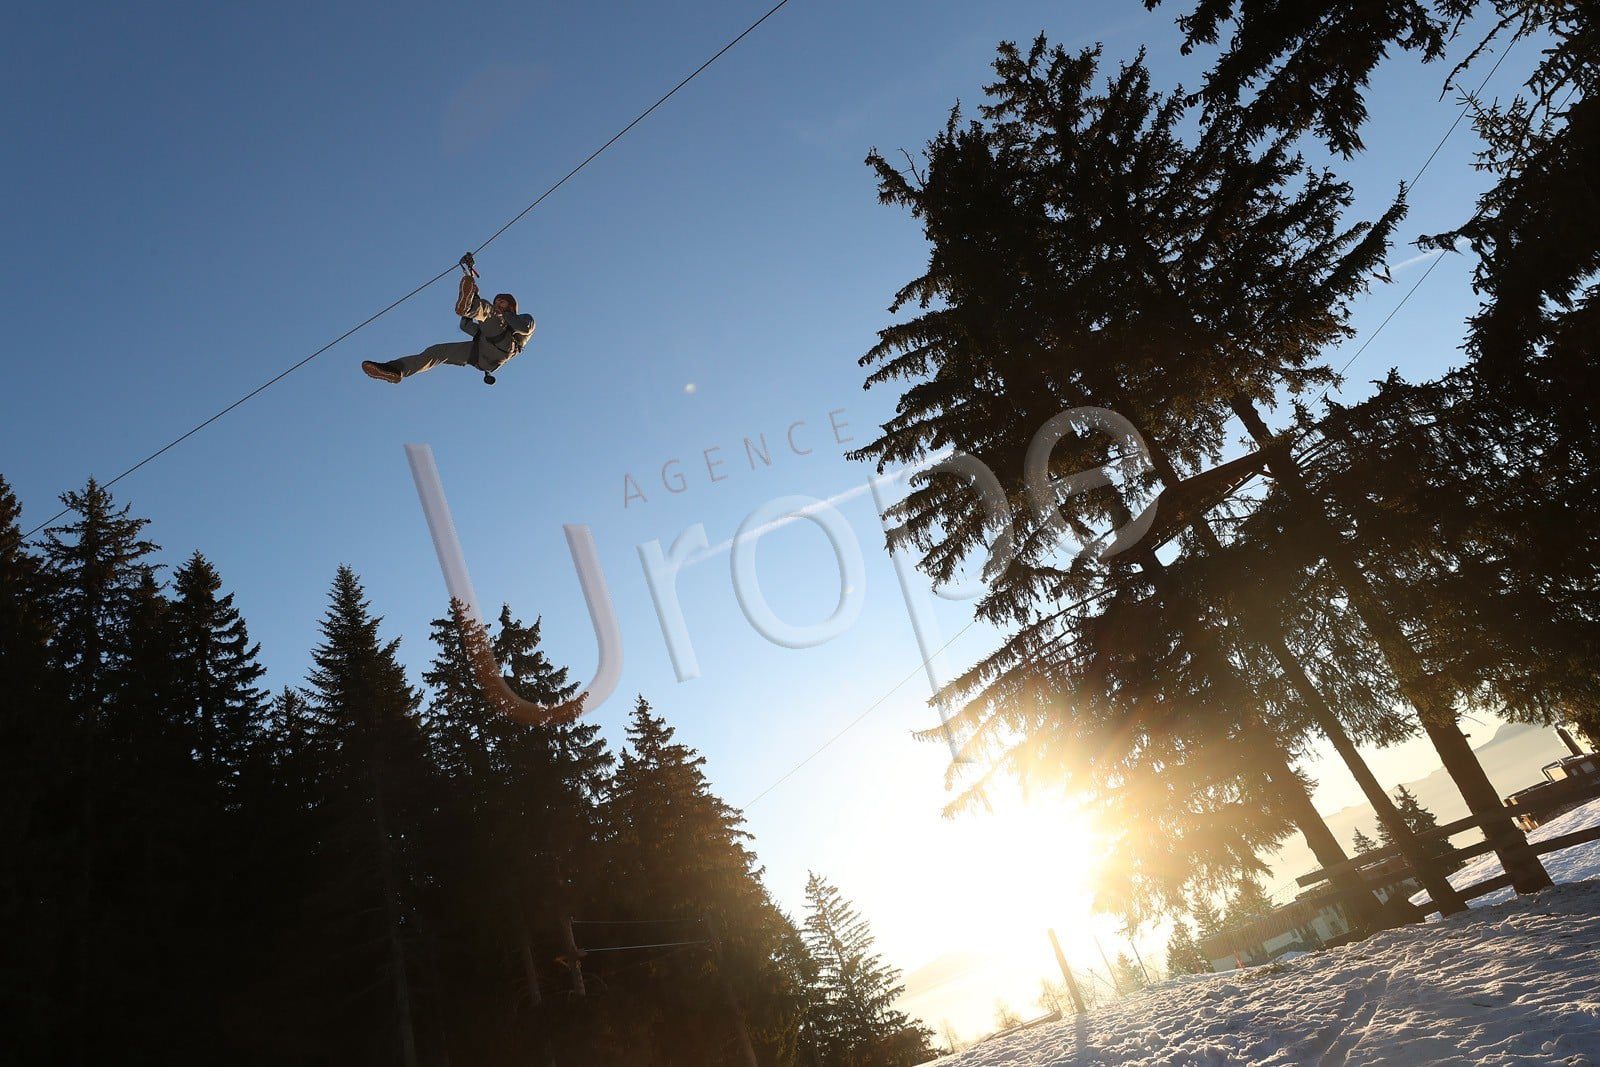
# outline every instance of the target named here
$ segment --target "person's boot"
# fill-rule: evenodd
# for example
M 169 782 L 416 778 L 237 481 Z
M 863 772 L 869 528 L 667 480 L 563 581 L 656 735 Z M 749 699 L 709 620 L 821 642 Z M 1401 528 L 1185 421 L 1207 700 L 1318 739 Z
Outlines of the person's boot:
M 398 361 L 378 362 L 368 360 L 362 362 L 361 368 L 369 377 L 394 384 L 400 382 L 404 376 Z

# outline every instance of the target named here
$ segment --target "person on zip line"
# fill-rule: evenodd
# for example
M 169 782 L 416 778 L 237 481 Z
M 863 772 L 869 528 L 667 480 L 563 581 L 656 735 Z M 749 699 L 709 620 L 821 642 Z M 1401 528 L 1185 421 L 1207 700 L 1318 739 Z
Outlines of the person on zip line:
M 475 368 L 483 373 L 485 384 L 495 384 L 495 371 L 523 350 L 535 330 L 535 319 L 530 315 L 519 313 L 516 298 L 510 293 L 498 293 L 492 301 L 484 300 L 478 292 L 472 254 L 468 253 L 461 259 L 462 275 L 455 311 L 460 318 L 460 327 L 472 340 L 434 344 L 418 353 L 383 362 L 364 360 L 360 367 L 369 377 L 393 384 L 442 364 Z

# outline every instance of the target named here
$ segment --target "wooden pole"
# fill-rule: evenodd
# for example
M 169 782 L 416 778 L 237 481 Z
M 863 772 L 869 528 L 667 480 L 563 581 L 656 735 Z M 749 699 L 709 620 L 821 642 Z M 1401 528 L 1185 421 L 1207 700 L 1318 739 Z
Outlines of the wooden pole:
M 738 1043 L 746 1067 L 759 1067 L 735 990 L 725 970 L 720 940 L 710 914 L 702 919 L 711 947 L 720 984 L 734 1020 Z
M 1084 999 L 1066 959 L 1054 929 L 1048 929 L 1048 935 L 1059 967 L 1062 973 L 1075 1009 L 1076 1014 L 1084 1014 L 1086 1010 Z
M 1143 963 L 1142 958 L 1132 937 L 1128 935 L 1127 939 L 1128 943 L 1147 985 L 1153 984 L 1150 977 L 1148 970 Z
M 1113 967 L 1096 935 L 1093 940 L 1111 979 L 1114 991 L 1120 996 L 1125 995 L 1121 982 L 1114 967 Z
M 518 913 L 520 940 L 520 953 L 530 1006 L 529 1023 L 536 1033 L 537 1054 L 545 1067 L 557 1067 L 549 1041 L 548 1024 L 533 948 L 533 941 L 525 910 L 519 904 Z
M 585 953 L 576 943 L 572 927 L 572 916 L 568 913 L 563 913 L 559 924 L 562 935 L 564 952 L 562 959 L 568 969 L 575 995 L 579 997 L 586 997 L 586 985 L 582 970 L 582 960 Z

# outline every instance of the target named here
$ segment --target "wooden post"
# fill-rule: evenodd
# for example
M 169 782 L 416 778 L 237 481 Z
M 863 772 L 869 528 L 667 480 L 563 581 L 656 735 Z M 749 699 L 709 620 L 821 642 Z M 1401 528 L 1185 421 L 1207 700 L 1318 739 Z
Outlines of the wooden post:
M 1075 1012 L 1080 1015 L 1086 1013 L 1086 1006 L 1081 992 L 1065 957 L 1054 929 L 1048 929 L 1048 934 L 1059 967 L 1062 973 L 1074 1006 Z
M 528 991 L 529 1007 L 529 1023 L 537 1035 L 538 1055 L 544 1067 L 557 1067 L 549 1041 L 548 1024 L 533 948 L 533 939 L 525 910 L 520 905 L 518 911 L 520 942 L 520 953 L 524 976 Z
M 719 980 L 735 1024 L 738 1044 L 746 1067 L 759 1067 L 734 988 L 725 970 L 720 941 L 711 917 L 708 913 L 702 920 L 710 943 Z
M 560 923 L 563 940 L 564 953 L 562 959 L 568 970 L 572 981 L 574 993 L 580 997 L 586 996 L 586 985 L 582 970 L 582 960 L 585 953 L 576 943 L 572 928 L 572 918 L 570 914 L 563 914 Z
M 1111 980 L 1115 992 L 1120 996 L 1126 995 L 1116 971 L 1112 965 L 1097 937 L 1093 939 Z
M 1143 976 L 1147 985 L 1153 984 L 1149 974 L 1148 970 L 1143 963 L 1142 958 L 1131 936 L 1127 938 L 1131 950 Z

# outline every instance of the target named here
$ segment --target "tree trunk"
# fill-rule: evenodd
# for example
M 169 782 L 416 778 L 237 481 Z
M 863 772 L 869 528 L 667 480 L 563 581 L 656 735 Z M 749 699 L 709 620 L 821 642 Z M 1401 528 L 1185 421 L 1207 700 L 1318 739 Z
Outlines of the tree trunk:
M 1270 431 L 1252 404 L 1236 399 L 1233 409 L 1257 444 L 1267 455 L 1267 468 L 1293 499 L 1308 506 L 1325 539 L 1327 560 L 1396 677 L 1403 695 L 1417 710 L 1423 726 L 1472 813 L 1483 820 L 1482 828 L 1518 893 L 1537 892 L 1554 884 L 1521 830 L 1512 823 L 1497 792 L 1458 726 L 1453 703 L 1428 677 L 1420 657 L 1309 488 L 1298 462 Z
M 1467 904 L 1450 882 L 1437 857 L 1424 847 L 1359 752 L 1355 743 L 1287 647 L 1281 635 L 1274 635 L 1269 644 L 1279 664 L 1313 715 L 1318 727 L 1329 740 L 1345 763 L 1400 852 L 1443 915 L 1466 911 Z
M 1379 900 L 1357 871 L 1343 867 L 1348 858 L 1289 764 L 1287 754 L 1277 743 L 1262 747 L 1267 761 L 1266 776 L 1322 868 L 1338 867 L 1340 871 L 1329 880 L 1340 895 L 1353 931 L 1364 935 L 1389 926 Z M 1259 699 L 1220 646 L 1207 643 L 1197 653 L 1205 658 L 1207 675 L 1220 684 L 1231 698 L 1237 701 L 1246 728 L 1270 736 Z M 1141 569 L 1155 576 L 1158 586 L 1166 584 L 1166 567 L 1147 544 L 1134 548 Z M 1119 501 L 1119 526 L 1128 522 L 1127 510 Z
M 1280 618 L 1252 616 L 1250 621 L 1268 634 L 1266 647 L 1323 734 L 1328 738 L 1356 781 L 1377 816 L 1443 915 L 1465 911 L 1467 906 L 1431 853 L 1425 849 L 1390 797 L 1378 781 L 1338 717 L 1287 644 Z M 1165 451 L 1147 436 L 1146 444 L 1162 485 L 1175 490 L 1183 481 Z M 1221 541 L 1201 511 L 1187 525 L 1209 550 L 1221 552 Z
M 518 904 L 519 951 L 530 1004 L 530 1015 L 533 1021 L 537 1054 L 541 1062 L 548 1067 L 555 1067 L 555 1059 L 549 1041 L 547 1022 L 543 1010 L 543 1001 L 527 918 Z
M 372 777 L 374 825 L 386 924 L 386 936 L 392 968 L 392 986 L 398 1041 L 400 1046 L 402 1067 L 417 1067 L 417 1054 L 405 954 L 399 931 L 400 919 L 397 881 L 395 877 L 393 851 L 388 831 L 385 797 L 378 773 L 374 770 Z
M 719 982 L 735 1025 L 737 1045 L 746 1067 L 759 1067 L 740 1004 L 731 981 L 727 975 L 719 936 L 713 920 L 709 914 L 704 917 L 704 926 L 709 937 Z
M 1284 802 L 1307 844 L 1324 870 L 1344 864 L 1348 857 L 1315 806 L 1303 783 L 1276 746 L 1271 746 L 1269 755 L 1275 762 L 1267 769 L 1267 776 Z M 1355 870 L 1343 866 L 1338 873 L 1330 876 L 1329 881 L 1338 893 L 1353 932 L 1364 935 L 1393 924 L 1370 888 Z

